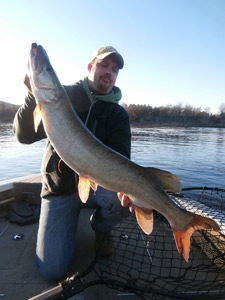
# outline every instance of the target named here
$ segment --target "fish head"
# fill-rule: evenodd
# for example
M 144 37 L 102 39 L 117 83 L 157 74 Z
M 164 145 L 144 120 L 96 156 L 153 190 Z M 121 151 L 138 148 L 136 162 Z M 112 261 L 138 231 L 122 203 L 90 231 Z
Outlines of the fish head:
M 35 44 L 37 43 L 32 43 L 29 57 L 28 61 L 28 65 L 29 77 L 32 90 L 36 100 L 40 104 L 51 104 L 57 102 L 61 97 L 63 93 L 62 89 L 63 89 L 55 72 L 51 64 L 48 56 L 46 50 L 40 45 Z

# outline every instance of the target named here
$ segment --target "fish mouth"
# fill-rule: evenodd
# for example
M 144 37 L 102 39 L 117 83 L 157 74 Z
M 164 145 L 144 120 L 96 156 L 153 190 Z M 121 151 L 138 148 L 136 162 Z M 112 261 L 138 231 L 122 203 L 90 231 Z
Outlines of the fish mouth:
M 41 45 L 37 45 L 37 43 L 32 43 L 31 48 L 31 56 L 34 62 L 34 66 L 36 71 L 38 71 L 39 68 L 40 73 L 45 65 L 46 68 L 46 71 L 49 72 L 53 70 L 49 60 L 49 58 L 46 52 Z
M 40 50 L 41 46 L 39 46 L 35 43 L 32 43 L 31 48 L 30 54 L 30 58 L 31 64 L 33 61 L 33 64 L 35 71 L 39 71 L 37 70 L 40 69 L 41 56 L 41 52 Z
M 37 51 L 37 47 L 38 47 L 36 43 L 32 43 L 32 44 L 31 48 L 34 55 L 36 55 Z

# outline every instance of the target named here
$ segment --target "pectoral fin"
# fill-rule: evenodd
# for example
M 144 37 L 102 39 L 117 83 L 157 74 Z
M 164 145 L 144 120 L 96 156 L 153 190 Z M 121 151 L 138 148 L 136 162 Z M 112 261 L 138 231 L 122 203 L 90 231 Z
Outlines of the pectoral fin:
M 38 127 L 42 119 L 41 112 L 41 106 L 38 104 L 37 104 L 33 114 L 34 122 L 34 127 L 36 133 L 38 128 Z
M 135 206 L 135 212 L 137 221 L 142 230 L 147 234 L 150 234 L 152 232 L 153 228 L 153 210 L 140 208 L 140 207 Z
M 177 176 L 167 171 L 162 170 L 155 168 L 148 167 L 145 169 L 156 177 L 156 178 L 161 184 L 164 190 L 170 192 L 176 193 L 180 193 L 182 188 L 180 180 Z
M 89 196 L 90 188 L 91 187 L 95 192 L 97 189 L 98 185 L 94 182 L 85 177 L 80 176 L 79 179 L 78 190 L 79 196 L 82 202 L 85 203 L 87 202 Z

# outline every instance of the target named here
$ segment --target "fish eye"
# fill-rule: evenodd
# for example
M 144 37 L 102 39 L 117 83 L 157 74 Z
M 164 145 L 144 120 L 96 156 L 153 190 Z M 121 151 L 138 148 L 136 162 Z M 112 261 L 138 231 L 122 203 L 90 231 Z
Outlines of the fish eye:
M 51 66 L 47 66 L 46 69 L 47 72 L 51 72 L 52 71 L 52 67 Z

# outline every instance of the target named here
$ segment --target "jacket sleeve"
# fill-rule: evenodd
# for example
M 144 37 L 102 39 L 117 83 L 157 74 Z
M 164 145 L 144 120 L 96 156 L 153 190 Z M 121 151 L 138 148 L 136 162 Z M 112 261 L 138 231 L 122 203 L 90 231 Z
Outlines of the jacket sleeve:
M 130 121 L 128 113 L 125 111 L 123 107 L 119 106 L 120 109 L 117 112 L 115 116 L 114 114 L 112 125 L 105 144 L 114 150 L 130 159 L 131 155 L 131 134 Z
M 15 116 L 13 124 L 13 131 L 15 136 L 20 143 L 29 144 L 33 143 L 42 139 L 47 137 L 46 136 L 42 122 L 40 124 L 38 128 L 37 132 L 35 132 L 34 125 L 34 120 L 33 115 L 36 105 L 35 98 L 29 93 L 25 100 L 24 104 L 19 108 Z

